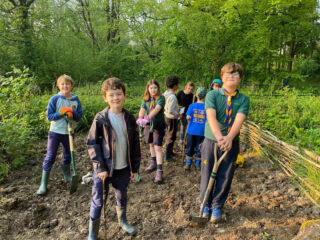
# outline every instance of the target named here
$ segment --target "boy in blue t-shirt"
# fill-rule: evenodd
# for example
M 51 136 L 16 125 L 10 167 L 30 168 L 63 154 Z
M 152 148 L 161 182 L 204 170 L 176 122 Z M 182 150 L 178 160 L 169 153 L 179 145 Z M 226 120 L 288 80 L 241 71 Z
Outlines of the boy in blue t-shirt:
M 186 161 L 185 170 L 190 170 L 192 162 L 193 155 L 195 154 L 195 161 L 194 165 L 197 170 L 200 170 L 200 163 L 201 159 L 200 146 L 204 139 L 204 134 L 206 118 L 205 107 L 204 101 L 206 94 L 206 89 L 202 87 L 197 89 L 196 95 L 198 98 L 197 103 L 194 103 L 189 106 L 187 113 L 186 112 L 187 117 L 186 117 L 189 122 L 187 133 Z

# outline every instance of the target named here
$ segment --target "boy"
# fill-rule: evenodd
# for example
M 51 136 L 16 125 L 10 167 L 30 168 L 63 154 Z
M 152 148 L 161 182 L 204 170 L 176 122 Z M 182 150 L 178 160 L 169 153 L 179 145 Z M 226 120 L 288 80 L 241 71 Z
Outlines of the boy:
M 90 212 L 89 233 L 88 240 L 98 239 L 101 211 L 103 204 L 103 187 L 108 194 L 109 183 L 111 183 L 115 192 L 116 204 L 116 210 L 119 224 L 129 235 L 133 235 L 137 232 L 134 227 L 127 223 L 126 215 L 127 195 L 127 189 L 130 179 L 134 180 L 140 165 L 141 154 L 140 149 L 139 136 L 135 119 L 123 106 L 126 96 L 126 90 L 124 84 L 117 78 L 113 77 L 104 81 L 102 85 L 102 93 L 104 101 L 110 106 L 97 114 L 94 119 L 88 135 L 87 143 L 89 155 L 93 163 L 93 173 L 92 196 Z
M 207 116 L 207 121 L 205 127 L 205 138 L 201 147 L 201 175 L 200 198 L 202 203 L 208 183 L 212 169 L 214 160 L 214 146 L 218 143 L 218 158 L 222 155 L 224 151 L 229 151 L 226 157 L 221 163 L 217 173 L 215 190 L 209 197 L 208 205 L 205 206 L 203 216 L 209 216 L 210 207 L 212 206 L 211 222 L 219 222 L 221 219 L 222 209 L 229 193 L 235 168 L 235 164 L 239 150 L 239 134 L 241 126 L 247 116 L 249 108 L 249 98 L 241 93 L 237 90 L 243 75 L 242 67 L 236 63 L 227 63 L 221 70 L 221 76 L 223 84 L 223 88 L 217 90 L 209 91 L 206 97 L 205 107 Z M 210 204 L 212 200 L 212 205 Z
M 73 86 L 73 81 L 71 77 L 64 74 L 57 79 L 57 87 L 59 88 L 60 92 L 52 97 L 49 101 L 47 109 L 47 118 L 50 122 L 50 128 L 48 136 L 47 151 L 42 167 L 43 169 L 42 173 L 41 184 L 37 192 L 38 195 L 45 195 L 47 190 L 47 185 L 49 177 L 49 174 L 54 163 L 59 145 L 62 143 L 63 147 L 63 158 L 61 166 L 65 181 L 71 182 L 70 167 L 71 156 L 69 142 L 69 137 L 67 127 L 67 121 L 66 116 L 68 119 L 68 121 L 79 121 L 82 116 L 82 109 L 81 104 L 79 98 L 75 95 L 71 93 Z
M 182 145 L 183 143 L 185 133 L 187 126 L 186 113 L 188 109 L 189 105 L 193 103 L 193 95 L 194 85 L 192 82 L 188 82 L 185 86 L 185 89 L 178 92 L 177 97 L 179 108 L 182 115 L 182 116 L 180 119 L 180 139 L 179 144 Z
M 174 161 L 173 154 L 173 148 L 176 137 L 178 121 L 179 112 L 178 105 L 177 97 L 176 97 L 175 93 L 179 86 L 179 77 L 174 75 L 171 75 L 166 78 L 165 83 L 166 81 L 166 87 L 169 89 L 164 92 L 165 102 L 164 112 L 165 116 L 166 130 L 166 145 L 165 158 L 164 156 L 165 161 L 169 162 L 173 162 Z
M 189 126 L 187 132 L 187 138 L 186 157 L 186 161 L 185 170 L 190 170 L 192 162 L 193 155 L 195 154 L 195 161 L 194 165 L 197 170 L 200 170 L 200 159 L 201 161 L 200 145 L 203 141 L 204 137 L 204 131 L 206 119 L 204 100 L 206 95 L 206 89 L 202 87 L 197 89 L 196 95 L 198 99 L 197 103 L 194 103 L 189 106 L 187 113 L 187 118 L 189 122 Z
M 216 90 L 222 87 L 222 81 L 219 79 L 214 79 L 211 84 L 210 86 L 210 90 Z

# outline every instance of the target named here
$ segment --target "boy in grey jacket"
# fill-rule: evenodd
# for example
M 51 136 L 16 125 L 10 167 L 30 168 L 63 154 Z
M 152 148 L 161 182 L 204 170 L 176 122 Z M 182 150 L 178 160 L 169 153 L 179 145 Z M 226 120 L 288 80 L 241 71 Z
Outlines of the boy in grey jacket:
M 178 124 L 179 111 L 178 106 L 178 102 L 177 98 L 175 94 L 179 86 L 179 77 L 174 75 L 172 75 L 167 77 L 165 81 L 167 86 L 168 90 L 165 91 L 163 95 L 164 95 L 166 101 L 164 109 L 165 120 L 166 126 L 166 145 L 165 158 L 164 156 L 165 161 L 170 162 L 174 161 L 173 154 L 173 146 L 176 139 L 177 128 Z

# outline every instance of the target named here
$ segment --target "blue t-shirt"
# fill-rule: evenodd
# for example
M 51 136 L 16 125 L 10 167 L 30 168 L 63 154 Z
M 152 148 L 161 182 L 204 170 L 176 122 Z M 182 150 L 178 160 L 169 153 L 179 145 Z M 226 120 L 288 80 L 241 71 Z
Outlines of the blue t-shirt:
M 191 135 L 204 136 L 205 123 L 206 121 L 205 104 L 203 103 L 194 103 L 190 105 L 186 114 L 186 115 L 191 117 L 191 119 L 189 121 L 189 125 L 187 133 Z

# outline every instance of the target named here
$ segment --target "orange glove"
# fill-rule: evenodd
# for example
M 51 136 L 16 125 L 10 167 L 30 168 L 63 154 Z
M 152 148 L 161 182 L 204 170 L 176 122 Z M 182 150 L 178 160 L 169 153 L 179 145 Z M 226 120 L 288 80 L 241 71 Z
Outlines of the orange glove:
M 62 107 L 59 112 L 61 115 L 67 115 L 69 119 L 70 118 L 74 118 L 73 117 L 72 111 L 73 113 L 72 107 Z

